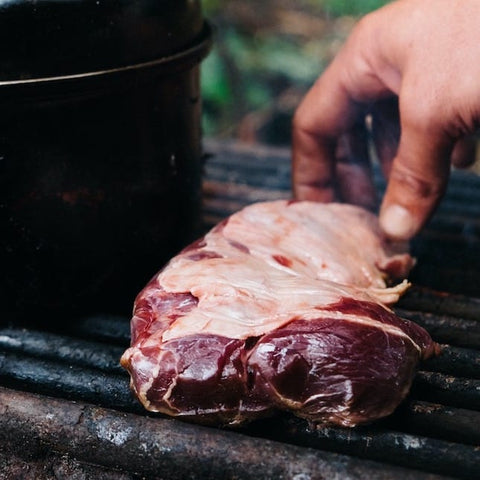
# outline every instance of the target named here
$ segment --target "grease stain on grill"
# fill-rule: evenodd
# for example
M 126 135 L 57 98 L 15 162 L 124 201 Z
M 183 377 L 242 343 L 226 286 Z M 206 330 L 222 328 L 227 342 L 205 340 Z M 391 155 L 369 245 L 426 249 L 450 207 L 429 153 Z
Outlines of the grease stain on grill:
M 292 478 L 292 480 L 311 480 L 312 477 L 308 474 L 302 473 L 297 473 L 299 474 L 295 474 Z
M 415 449 L 419 449 L 423 447 L 424 447 L 425 443 L 423 440 L 418 437 L 416 437 L 408 435 L 405 435 L 396 439 L 396 444 L 401 444 L 406 450 Z
M 20 347 L 23 343 L 19 340 L 7 335 L 0 335 L 0 344 L 2 344 L 5 346 L 16 347 Z
M 444 407 L 440 404 L 418 404 L 414 405 L 413 410 L 415 413 L 432 414 L 439 411 L 442 411 Z
M 97 436 L 100 440 L 104 440 L 118 446 L 124 445 L 128 440 L 132 431 L 132 427 L 119 426 L 110 424 L 105 424 L 102 422 L 98 422 L 100 423 L 95 424 L 95 432 Z

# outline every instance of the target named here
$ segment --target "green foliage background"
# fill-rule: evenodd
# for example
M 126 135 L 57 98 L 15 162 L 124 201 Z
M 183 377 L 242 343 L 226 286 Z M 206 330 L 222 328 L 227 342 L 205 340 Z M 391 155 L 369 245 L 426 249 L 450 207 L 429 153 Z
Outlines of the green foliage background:
M 202 3 L 205 15 L 215 27 L 216 32 L 213 51 L 202 64 L 203 126 L 205 135 L 226 136 L 238 136 L 240 126 L 252 124 L 252 114 L 258 112 L 256 123 L 265 122 L 281 110 L 288 118 L 297 102 L 329 62 L 340 46 L 359 17 L 387 3 L 382 0 L 205 0 Z

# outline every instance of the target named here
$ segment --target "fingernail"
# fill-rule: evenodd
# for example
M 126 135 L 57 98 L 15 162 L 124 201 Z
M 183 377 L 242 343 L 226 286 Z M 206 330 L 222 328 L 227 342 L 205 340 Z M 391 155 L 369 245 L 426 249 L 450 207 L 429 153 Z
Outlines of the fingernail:
M 409 240 L 416 232 L 416 227 L 411 213 L 405 208 L 399 205 L 390 205 L 380 212 L 380 225 L 385 234 L 390 238 L 402 240 Z

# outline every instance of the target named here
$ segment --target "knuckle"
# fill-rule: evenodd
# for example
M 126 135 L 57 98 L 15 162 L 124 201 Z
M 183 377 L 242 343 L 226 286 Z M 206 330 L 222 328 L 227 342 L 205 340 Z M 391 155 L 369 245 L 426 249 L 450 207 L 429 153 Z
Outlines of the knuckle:
M 370 33 L 375 27 L 377 23 L 377 19 L 378 13 L 375 11 L 368 13 L 359 19 L 356 23 L 354 27 L 352 32 L 354 36 L 361 37 L 365 35 L 369 35 Z
M 431 132 L 435 132 L 439 130 L 439 123 L 440 119 L 444 118 L 442 111 L 444 108 L 440 103 L 440 105 L 434 100 L 423 97 L 421 102 L 419 102 L 417 97 L 410 99 L 403 99 L 401 111 L 402 124 L 408 126 L 418 132 L 423 132 L 427 134 Z
M 389 180 L 394 182 L 401 187 L 404 192 L 410 196 L 422 200 L 435 200 L 443 195 L 445 188 L 445 184 L 441 179 L 435 178 L 427 178 L 415 172 L 396 166 L 398 167 L 392 169 Z
M 308 131 L 310 128 L 305 119 L 306 115 L 305 115 L 301 104 L 294 113 L 291 123 L 291 128 L 295 131 Z

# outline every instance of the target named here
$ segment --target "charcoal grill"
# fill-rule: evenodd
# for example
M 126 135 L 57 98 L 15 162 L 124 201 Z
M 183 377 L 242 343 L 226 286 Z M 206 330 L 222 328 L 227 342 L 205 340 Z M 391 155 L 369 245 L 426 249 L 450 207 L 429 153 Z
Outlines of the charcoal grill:
M 413 243 L 413 253 L 418 257 L 418 265 L 411 276 L 414 286 L 398 305 L 398 313 L 423 325 L 444 348 L 441 356 L 423 363 L 415 379 L 411 394 L 392 416 L 369 426 L 353 429 L 316 427 L 303 420 L 286 415 L 260 421 L 236 431 L 197 426 L 145 412 L 130 394 L 127 375 L 117 363 L 129 340 L 129 318 L 96 311 L 82 318 L 65 318 L 61 325 L 39 329 L 39 324 L 13 318 L 2 318 L 0 335 L 0 479 L 54 479 L 87 478 L 124 480 L 137 479 L 348 479 L 403 479 L 480 478 L 480 280 L 480 180 L 475 175 L 454 172 L 447 196 L 440 209 L 425 231 Z M 212 141 L 206 141 L 203 225 L 207 229 L 225 217 L 250 202 L 290 197 L 290 162 L 288 150 Z

